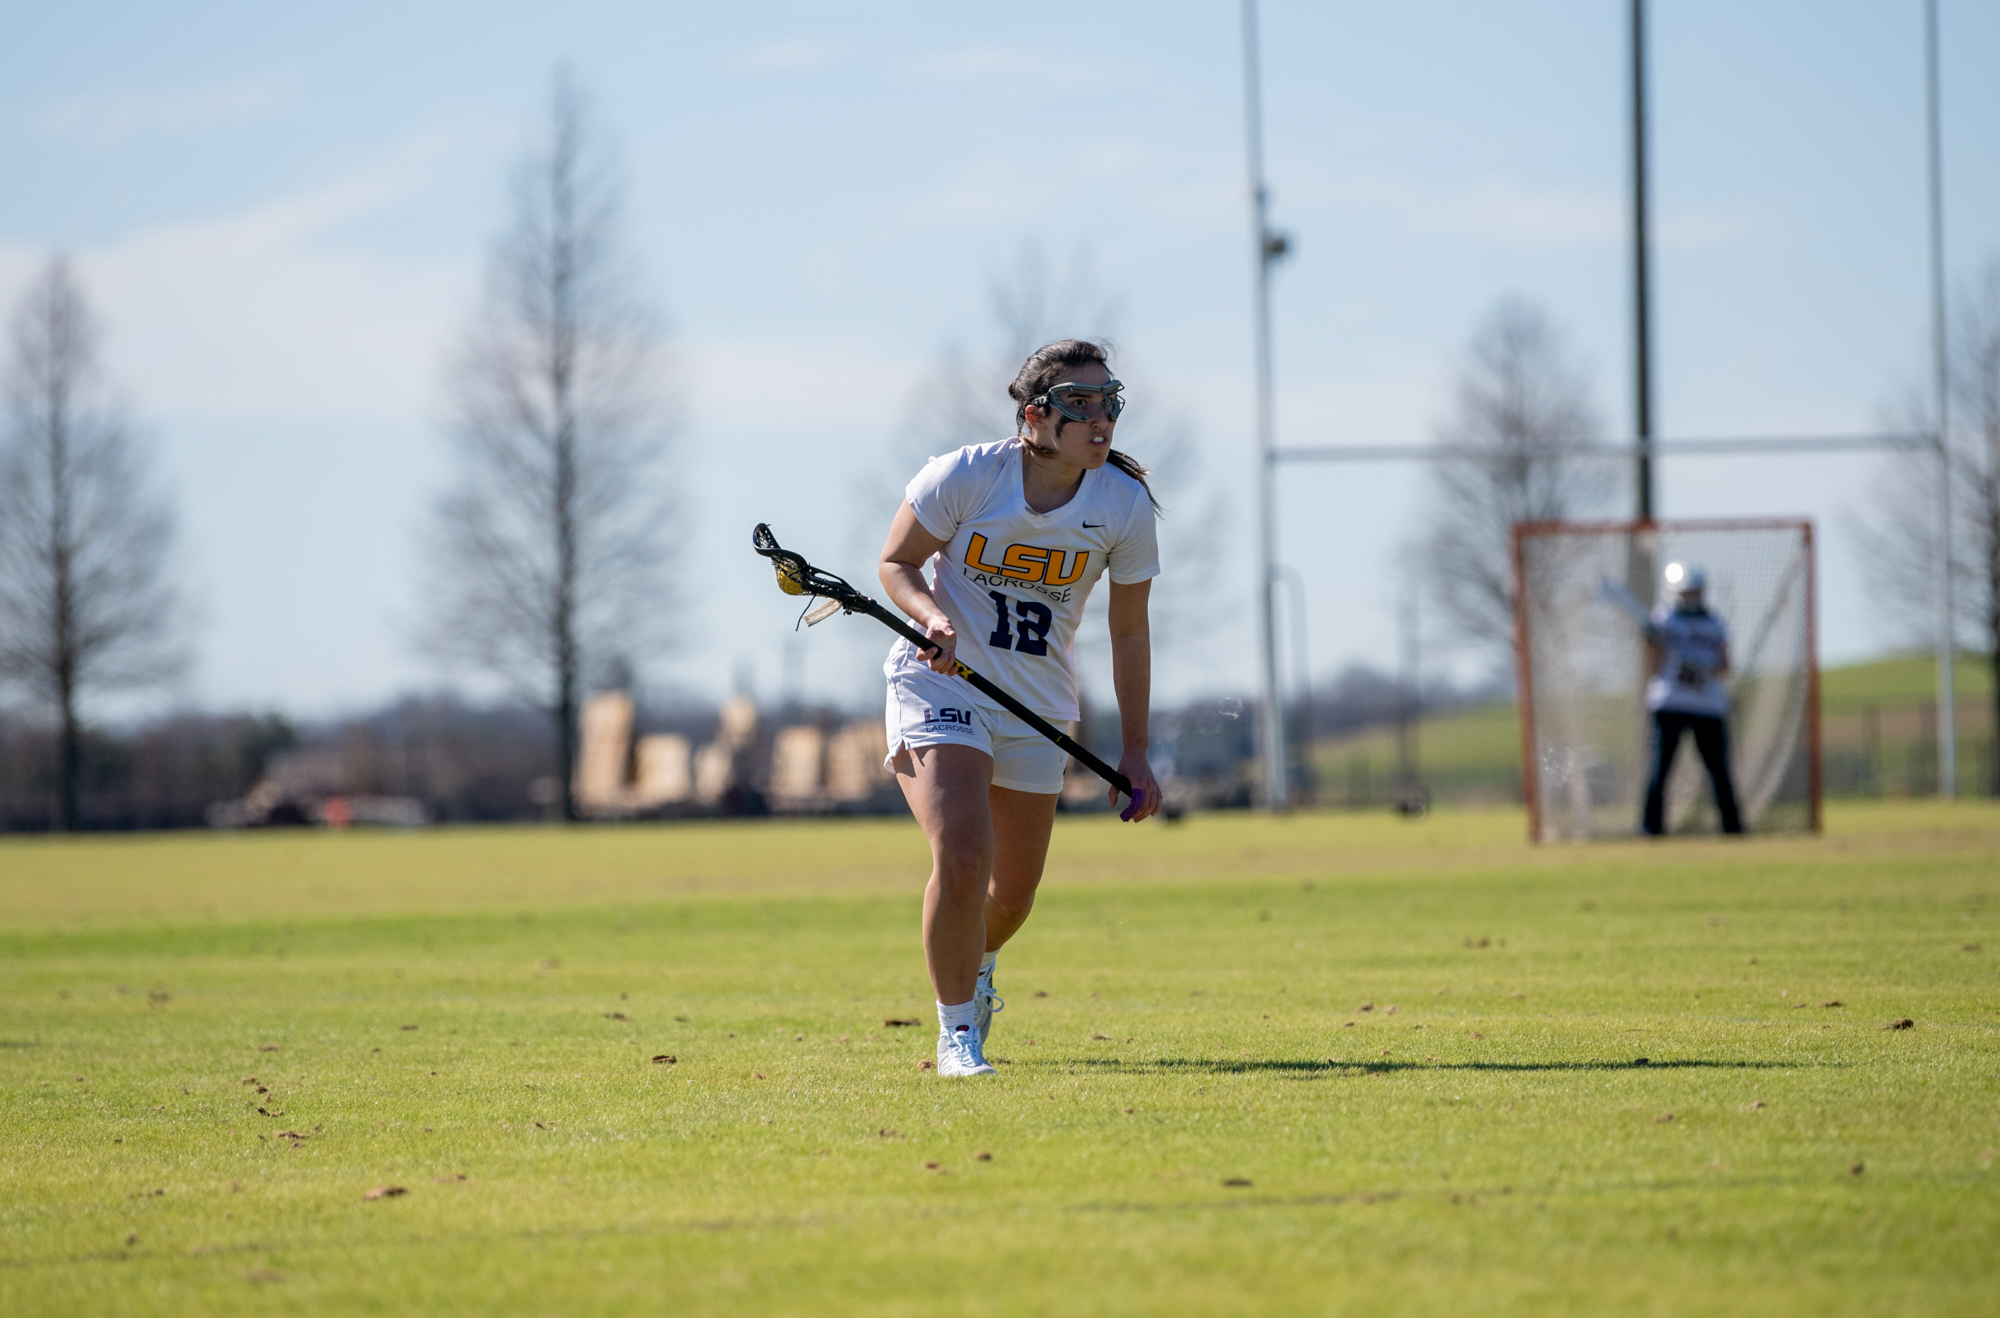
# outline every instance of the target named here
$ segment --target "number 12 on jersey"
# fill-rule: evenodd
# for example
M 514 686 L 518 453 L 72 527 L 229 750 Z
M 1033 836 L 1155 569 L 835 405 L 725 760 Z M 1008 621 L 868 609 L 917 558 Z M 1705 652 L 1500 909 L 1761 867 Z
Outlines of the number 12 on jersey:
M 1047 634 L 1054 618 L 1048 606 L 1033 600 L 1014 600 L 994 590 L 988 596 L 995 603 L 997 615 L 996 630 L 988 637 L 988 644 L 996 650 L 1012 649 L 1024 655 L 1045 656 L 1048 652 Z M 1010 631 L 1009 609 L 1011 605 L 1019 625 L 1018 635 Z

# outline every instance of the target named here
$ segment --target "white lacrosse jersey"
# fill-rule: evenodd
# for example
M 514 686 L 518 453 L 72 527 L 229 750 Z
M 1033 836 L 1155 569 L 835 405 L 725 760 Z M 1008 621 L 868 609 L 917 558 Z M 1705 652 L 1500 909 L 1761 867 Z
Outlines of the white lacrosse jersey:
M 1664 650 L 1660 668 L 1647 685 L 1648 710 L 1723 717 L 1728 714 L 1729 696 L 1717 673 L 1727 641 L 1727 627 L 1713 613 L 1662 609 L 1654 611 L 1652 633 Z
M 920 524 L 947 544 L 933 559 L 932 593 L 956 631 L 958 659 L 1046 718 L 1059 723 L 1079 716 L 1073 640 L 1091 588 L 1107 571 L 1115 584 L 1136 584 L 1160 573 L 1154 510 L 1144 486 L 1110 464 L 1087 472 L 1069 502 L 1046 514 L 1032 512 L 1025 499 L 1023 442 L 1012 437 L 995 443 L 970 446 L 932 459 L 907 486 L 906 497 Z M 884 670 L 923 665 L 910 642 L 898 639 Z

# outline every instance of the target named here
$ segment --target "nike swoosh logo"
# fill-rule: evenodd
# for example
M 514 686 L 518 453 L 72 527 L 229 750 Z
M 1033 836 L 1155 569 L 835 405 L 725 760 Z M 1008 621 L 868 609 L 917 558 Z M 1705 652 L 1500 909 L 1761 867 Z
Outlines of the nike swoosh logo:
M 1086 529 L 1101 529 L 1104 524 L 1094 524 L 1086 522 L 1082 522 L 1082 527 Z

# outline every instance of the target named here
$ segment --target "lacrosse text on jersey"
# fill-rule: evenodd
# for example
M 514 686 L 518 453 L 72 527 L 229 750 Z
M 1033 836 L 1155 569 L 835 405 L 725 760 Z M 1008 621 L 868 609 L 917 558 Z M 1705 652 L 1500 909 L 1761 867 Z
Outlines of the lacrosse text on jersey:
M 1003 551 L 993 555 L 984 534 L 970 533 L 967 545 L 966 566 L 976 584 L 990 584 L 984 578 L 993 578 L 996 584 L 1055 587 L 1068 587 L 1084 577 L 1090 558 L 1090 551 L 1068 551 L 1032 545 L 1011 544 Z
M 1077 718 L 1073 640 L 1092 587 L 1107 572 L 1114 584 L 1131 585 L 1159 574 L 1154 512 L 1144 486 L 1113 466 L 1087 470 L 1070 501 L 1046 513 L 1036 513 L 1025 501 L 1022 441 L 1011 437 L 996 443 L 970 446 L 932 459 L 907 487 L 906 498 L 919 523 L 945 544 L 931 563 L 932 595 L 954 626 L 957 657 L 1048 719 Z M 899 641 L 888 658 L 886 672 L 922 662 L 909 642 Z

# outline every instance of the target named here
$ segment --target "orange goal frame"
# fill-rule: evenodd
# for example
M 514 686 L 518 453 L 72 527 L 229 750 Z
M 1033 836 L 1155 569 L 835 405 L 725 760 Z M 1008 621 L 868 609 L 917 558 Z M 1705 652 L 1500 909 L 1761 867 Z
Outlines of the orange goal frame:
M 1818 641 L 1816 544 L 1812 521 L 1806 517 L 1648 520 L 1544 521 L 1515 523 L 1511 529 L 1510 544 L 1514 624 L 1513 648 L 1522 754 L 1522 782 L 1528 817 L 1529 841 L 1542 841 L 1540 774 L 1536 751 L 1533 680 L 1529 665 L 1531 625 L 1525 595 L 1525 540 L 1533 536 L 1632 534 L 1647 532 L 1720 532 L 1758 530 L 1790 530 L 1800 532 L 1804 549 L 1805 662 L 1807 670 L 1806 719 L 1809 830 L 1816 835 L 1822 831 L 1822 752 L 1820 672 Z

